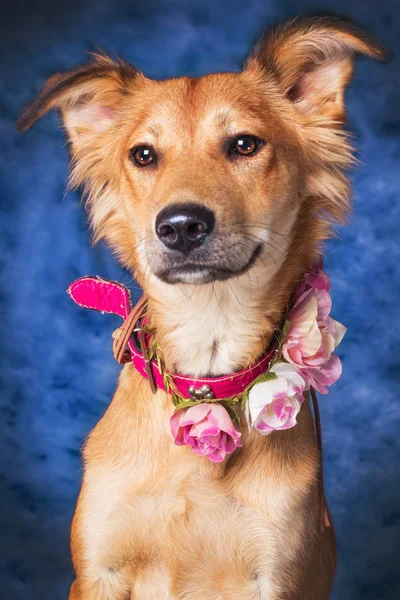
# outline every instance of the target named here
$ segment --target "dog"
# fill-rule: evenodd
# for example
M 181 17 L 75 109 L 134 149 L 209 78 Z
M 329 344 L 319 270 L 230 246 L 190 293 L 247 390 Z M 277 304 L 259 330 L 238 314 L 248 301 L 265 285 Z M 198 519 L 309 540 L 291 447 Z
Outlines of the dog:
M 83 186 L 95 242 L 104 239 L 146 292 L 149 323 L 161 348 L 166 371 L 199 377 L 227 375 L 254 363 L 271 344 L 301 277 L 321 255 L 323 242 L 331 235 L 332 223 L 345 221 L 350 207 L 350 187 L 346 172 L 353 164 L 352 149 L 345 131 L 344 93 L 351 77 L 356 54 L 383 60 L 386 51 L 355 26 L 340 18 L 297 18 L 267 31 L 256 43 L 241 72 L 153 81 L 130 64 L 98 52 L 87 65 L 50 77 L 36 99 L 26 107 L 17 124 L 23 131 L 53 107 L 59 109 L 72 151 L 71 186 Z M 71 588 L 69 600 L 199 600 L 327 600 L 335 572 L 335 541 L 333 527 L 320 527 L 320 457 L 309 403 L 305 400 L 294 428 L 264 436 L 248 430 L 238 409 L 243 447 L 218 464 L 174 444 L 168 424 L 174 409 L 170 394 L 158 388 L 153 396 L 147 382 L 130 363 L 123 367 L 112 403 L 85 443 L 83 482 L 72 526 L 71 546 L 76 578 Z

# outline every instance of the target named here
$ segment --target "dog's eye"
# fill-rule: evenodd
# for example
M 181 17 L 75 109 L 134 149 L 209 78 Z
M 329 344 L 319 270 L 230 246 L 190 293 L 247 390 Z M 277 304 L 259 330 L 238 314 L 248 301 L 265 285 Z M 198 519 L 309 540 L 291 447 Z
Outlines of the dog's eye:
M 155 152 L 151 146 L 141 145 L 131 149 L 130 154 L 131 159 L 136 166 L 144 167 L 150 165 L 156 161 L 156 156 Z
M 252 136 L 242 135 L 235 138 L 232 142 L 230 148 L 230 153 L 245 156 L 250 156 L 255 154 L 259 149 L 261 145 L 261 140 Z

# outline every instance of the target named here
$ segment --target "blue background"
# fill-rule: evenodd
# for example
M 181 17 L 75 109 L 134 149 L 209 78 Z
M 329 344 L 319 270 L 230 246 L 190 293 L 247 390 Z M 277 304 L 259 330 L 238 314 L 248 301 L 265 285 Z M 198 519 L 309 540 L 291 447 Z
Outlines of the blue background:
M 16 134 L 14 122 L 24 104 L 36 94 L 46 77 L 82 62 L 94 44 L 131 60 L 150 77 L 161 78 L 182 74 L 199 75 L 218 70 L 238 70 L 253 40 L 265 24 L 305 11 L 335 11 L 352 17 L 382 40 L 395 55 L 387 66 L 360 59 L 348 96 L 349 122 L 356 135 L 362 164 L 353 174 L 355 207 L 349 228 L 338 228 L 340 238 L 328 244 L 326 266 L 333 282 L 334 316 L 350 328 L 339 350 L 345 366 L 343 378 L 321 402 L 324 437 L 327 494 L 334 517 L 339 543 L 339 566 L 333 600 L 400 599 L 400 512 L 399 487 L 400 410 L 399 393 L 400 315 L 399 304 L 400 262 L 399 240 L 400 210 L 399 192 L 400 68 L 398 55 L 400 35 L 398 0 L 250 0 L 244 1 L 182 0 L 131 2 L 120 0 L 30 2 L 15 0 L 2 7 L 0 39 L 0 133 L 1 155 L 0 269 L 1 277 L 0 353 L 1 403 L 0 478 L 0 595 L 2 599 L 65 600 L 73 576 L 68 547 L 69 529 L 81 477 L 80 444 L 109 404 L 119 369 L 112 359 L 110 339 L 115 319 L 76 308 L 64 292 L 72 280 L 86 274 L 97 274 L 133 285 L 129 275 L 119 270 L 106 247 L 90 247 L 87 228 L 78 193 L 65 193 L 68 169 L 66 149 L 56 113 L 46 117 L 25 134 Z

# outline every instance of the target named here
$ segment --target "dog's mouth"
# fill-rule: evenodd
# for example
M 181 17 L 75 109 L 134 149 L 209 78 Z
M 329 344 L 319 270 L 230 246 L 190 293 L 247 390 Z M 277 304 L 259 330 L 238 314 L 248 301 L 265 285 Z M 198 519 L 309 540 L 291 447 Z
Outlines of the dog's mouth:
M 242 251 L 237 258 L 231 253 L 224 253 L 220 260 L 215 258 L 188 256 L 185 260 L 181 261 L 174 259 L 166 259 L 162 267 L 153 270 L 154 274 L 162 281 L 171 284 L 181 283 L 196 284 L 201 284 L 210 283 L 216 281 L 222 281 L 239 276 L 247 272 L 253 267 L 263 250 L 263 244 L 259 244 L 248 254 L 247 252 L 247 258 L 244 262 Z

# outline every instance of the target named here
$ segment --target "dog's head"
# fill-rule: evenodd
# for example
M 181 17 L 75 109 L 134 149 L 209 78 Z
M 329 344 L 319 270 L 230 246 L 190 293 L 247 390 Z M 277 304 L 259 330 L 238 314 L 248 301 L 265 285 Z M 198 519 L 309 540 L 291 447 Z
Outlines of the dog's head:
M 299 19 L 265 34 L 256 45 L 242 72 L 209 75 L 198 79 L 184 77 L 162 81 L 150 80 L 128 63 L 111 59 L 104 55 L 95 55 L 92 62 L 71 72 L 51 77 L 39 95 L 25 110 L 18 122 L 20 130 L 28 127 L 51 108 L 59 108 L 72 150 L 72 185 L 85 185 L 95 239 L 105 238 L 145 287 L 149 278 L 169 283 L 205 283 L 229 278 L 251 270 L 266 271 L 289 252 L 307 257 L 329 231 L 327 222 L 344 220 L 348 207 L 348 186 L 344 171 L 351 164 L 351 152 L 341 128 L 344 118 L 344 91 L 351 77 L 353 57 L 359 52 L 378 59 L 384 56 L 383 49 L 347 23 L 330 19 L 303 20 Z

